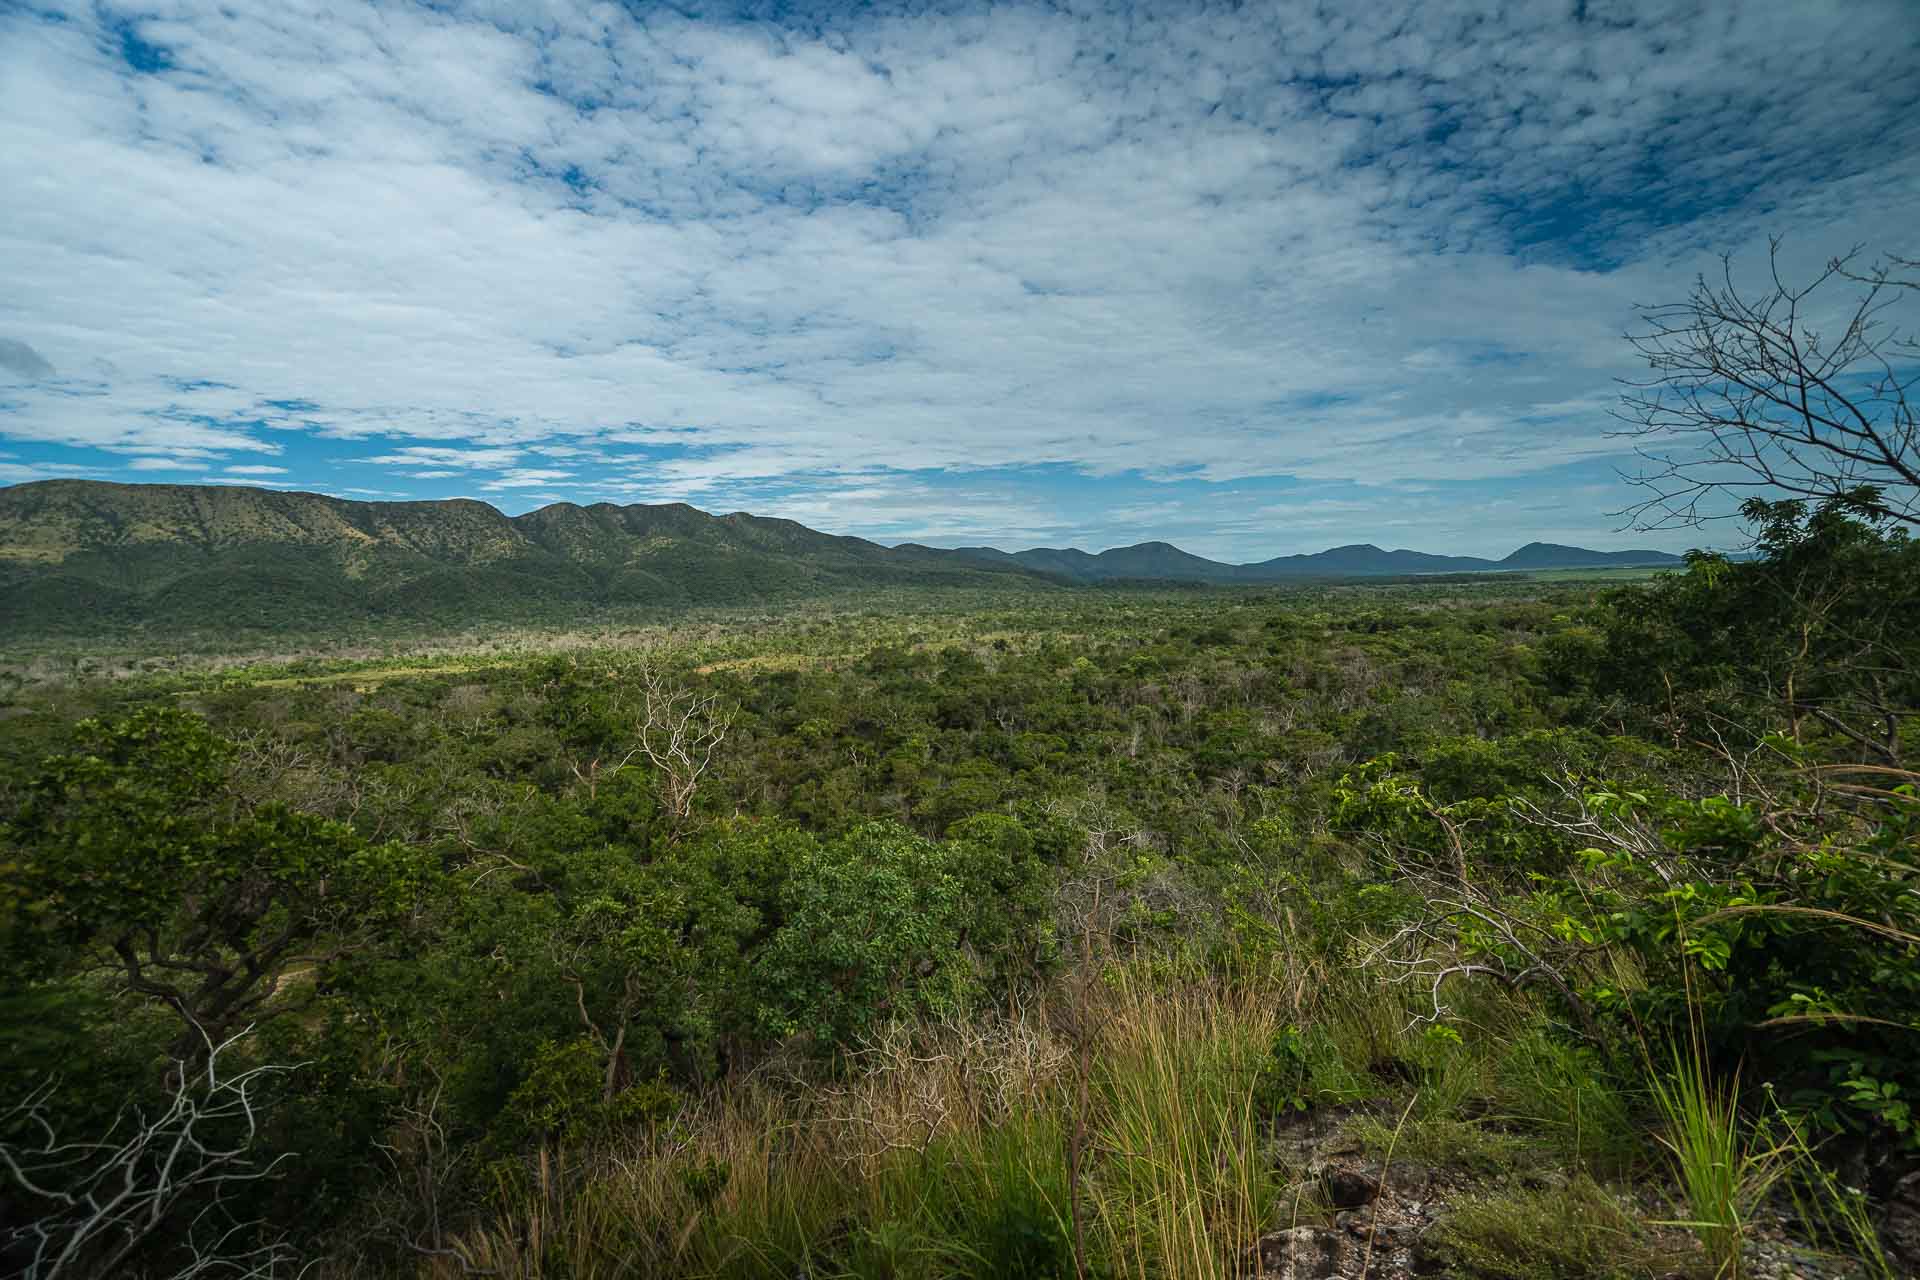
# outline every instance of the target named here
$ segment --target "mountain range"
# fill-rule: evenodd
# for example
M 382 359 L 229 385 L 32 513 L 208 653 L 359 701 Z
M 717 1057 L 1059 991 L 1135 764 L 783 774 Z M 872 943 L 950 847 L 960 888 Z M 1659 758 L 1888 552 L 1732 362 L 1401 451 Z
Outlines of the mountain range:
M 1282 582 L 1307 578 L 1336 578 L 1681 564 L 1681 557 L 1653 550 L 1606 552 L 1543 542 L 1531 542 L 1502 559 L 1439 555 L 1403 549 L 1386 550 L 1371 544 L 1349 544 L 1317 553 L 1290 555 L 1239 565 L 1207 560 L 1164 542 L 1149 542 L 1092 554 L 1076 549 L 1039 548 L 1010 554 L 990 547 L 964 547 L 950 553 L 988 564 L 1014 565 L 1079 582 L 1150 580 L 1226 583 Z
M 565 620 L 599 608 L 748 603 L 891 586 L 1059 588 L 1075 584 L 1145 581 L 1224 584 L 1421 574 L 1679 563 L 1679 558 L 1657 551 L 1602 552 L 1533 542 L 1500 561 L 1356 545 L 1242 565 L 1220 564 L 1159 541 L 1099 552 L 1043 548 L 1011 553 L 985 547 L 938 549 L 910 543 L 896 546 L 818 532 L 791 521 L 736 513 L 716 517 L 686 505 L 554 504 L 513 518 L 478 500 L 363 502 L 315 494 L 230 486 L 130 485 L 81 480 L 50 480 L 0 488 L 0 634 L 63 634 L 110 628 L 316 630 L 356 621 L 444 623 Z

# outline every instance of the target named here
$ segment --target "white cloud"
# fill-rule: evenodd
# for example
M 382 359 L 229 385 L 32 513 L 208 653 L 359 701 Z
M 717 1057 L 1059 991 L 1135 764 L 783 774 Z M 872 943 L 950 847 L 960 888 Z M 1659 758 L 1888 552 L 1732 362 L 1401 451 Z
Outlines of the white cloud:
M 1605 418 L 1632 302 L 1673 296 L 1713 253 L 1785 231 L 1797 265 L 1857 242 L 1909 252 L 1920 187 L 1920 31 L 1905 0 L 1864 0 L 1842 12 L 1793 0 L 1616 6 L 1582 24 L 1557 7 L 1251 5 L 1234 12 L 1085 4 L 864 15 L 806 30 L 558 0 L 538 11 L 162 1 L 134 23 L 172 69 L 138 75 L 121 62 L 106 10 L 73 2 L 0 15 L 0 334 L 35 356 L 0 368 L 0 433 L 39 446 L 136 454 L 129 470 L 224 464 L 235 454 L 373 461 L 400 482 L 470 475 L 481 492 L 643 493 L 706 502 L 745 489 L 834 527 L 1061 533 L 1039 498 L 971 514 L 895 504 L 912 483 L 865 484 L 874 473 L 1054 465 L 1091 476 L 1493 484 L 1619 453 Z
M 556 482 L 572 479 L 574 473 L 566 470 L 531 468 L 514 468 L 506 471 L 482 485 L 483 490 L 497 490 L 517 488 L 537 488 L 550 486 Z
M 27 464 L 11 462 L 0 463 L 0 483 L 9 484 L 25 483 L 51 479 L 74 478 L 98 478 L 98 469 L 81 466 L 58 464 Z
M 195 483 L 205 485 L 220 485 L 253 488 L 288 490 L 303 488 L 297 483 L 268 478 L 242 477 L 209 474 L 197 477 Z
M 511 466 L 523 453 L 518 449 L 461 449 L 444 447 L 410 446 L 392 453 L 375 456 L 364 460 L 372 463 L 388 465 L 407 465 L 438 464 L 442 466 L 479 469 L 496 469 Z M 456 474 L 450 470 L 442 474 Z
M 289 473 L 286 468 L 270 466 L 229 466 L 224 469 L 226 474 L 246 476 L 259 476 L 282 475 Z

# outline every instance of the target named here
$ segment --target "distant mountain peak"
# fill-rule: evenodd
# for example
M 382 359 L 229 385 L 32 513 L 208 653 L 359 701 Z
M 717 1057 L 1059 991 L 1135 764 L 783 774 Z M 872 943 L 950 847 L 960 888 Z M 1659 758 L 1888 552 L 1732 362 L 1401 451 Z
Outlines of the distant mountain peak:
M 1658 564 L 1680 564 L 1683 558 L 1668 553 L 1646 549 L 1614 551 L 1598 551 L 1549 542 L 1533 541 L 1519 548 L 1500 562 L 1502 566 L 1512 568 L 1555 568 L 1600 567 Z

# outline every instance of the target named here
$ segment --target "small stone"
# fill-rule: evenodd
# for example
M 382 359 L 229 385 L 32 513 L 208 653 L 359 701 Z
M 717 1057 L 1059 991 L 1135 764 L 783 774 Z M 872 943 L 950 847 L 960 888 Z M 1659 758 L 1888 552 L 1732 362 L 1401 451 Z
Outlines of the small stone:
M 1410 1196 L 1423 1195 L 1436 1185 L 1439 1177 L 1433 1168 L 1420 1163 L 1397 1161 L 1388 1168 L 1383 1176 L 1384 1183 L 1394 1194 Z

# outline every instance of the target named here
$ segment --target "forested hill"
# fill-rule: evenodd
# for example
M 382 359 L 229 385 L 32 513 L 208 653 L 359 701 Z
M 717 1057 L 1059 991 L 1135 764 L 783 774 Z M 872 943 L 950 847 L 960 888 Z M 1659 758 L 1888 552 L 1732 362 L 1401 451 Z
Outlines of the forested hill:
M 715 517 L 685 505 L 554 505 L 513 518 L 479 501 L 362 502 L 311 494 L 224 486 L 130 485 L 62 479 L 0 489 L 0 628 L 15 634 L 59 633 L 115 625 L 296 630 L 353 621 L 448 622 L 566 620 L 598 608 L 742 603 L 898 585 L 988 586 L 1009 581 L 1051 586 L 1025 567 L 988 565 L 918 548 L 891 549 L 862 539 L 823 534 L 792 522 L 742 514 Z
M 1357 545 L 1243 565 L 1216 563 L 1158 541 L 1091 554 L 1081 550 L 893 547 L 742 513 L 714 516 L 682 504 L 581 507 L 563 502 L 512 518 L 479 501 L 362 502 L 311 494 L 228 486 L 130 485 L 59 479 L 0 489 L 0 630 L 16 634 L 58 633 L 109 626 L 302 629 L 351 621 L 449 622 L 565 620 L 599 608 L 745 603 L 891 585 L 1035 586 L 1127 580 L 1221 583 L 1679 562 L 1655 551 L 1600 552 L 1533 542 L 1501 561 Z

